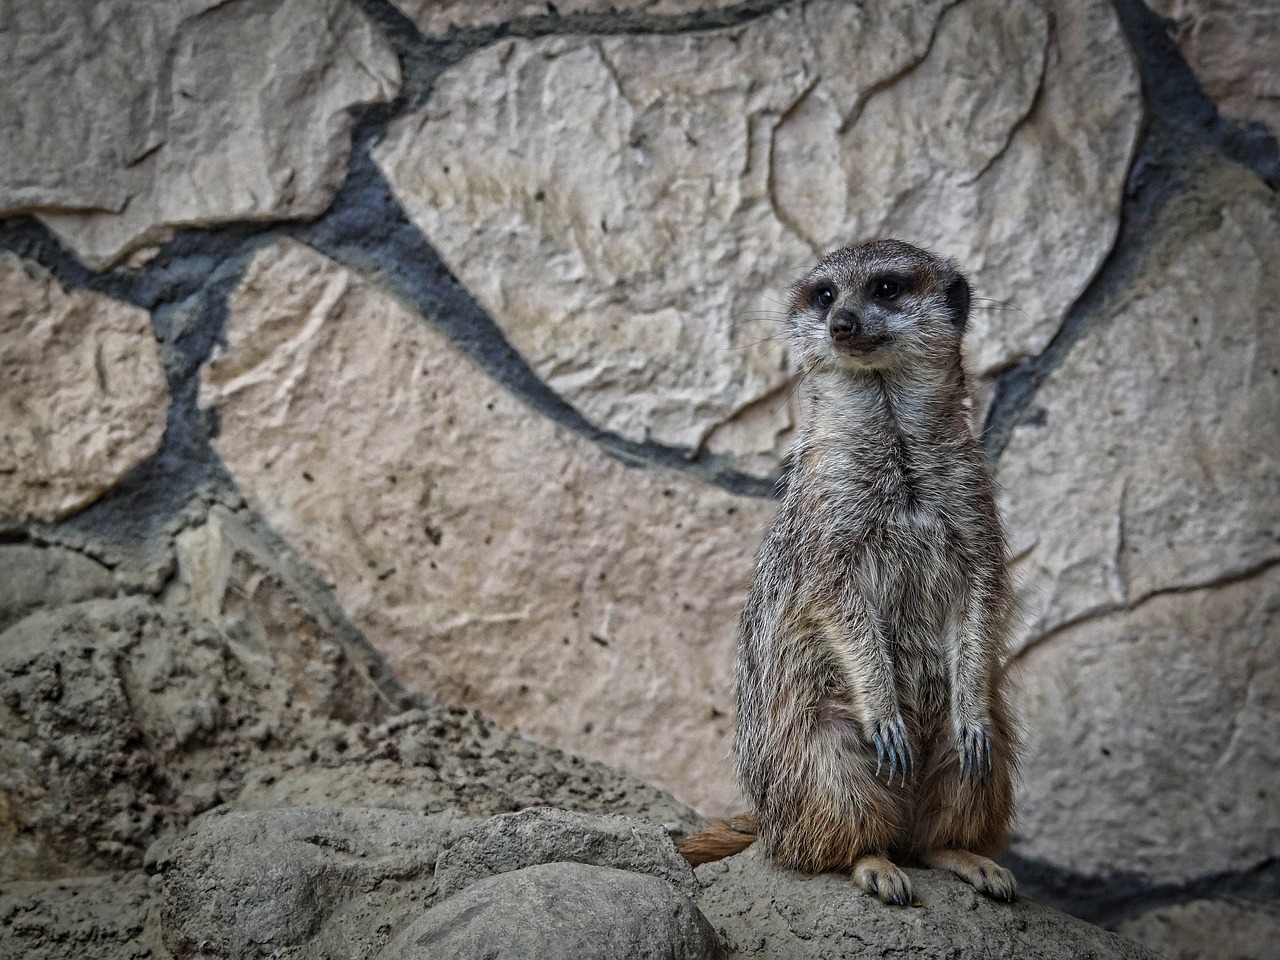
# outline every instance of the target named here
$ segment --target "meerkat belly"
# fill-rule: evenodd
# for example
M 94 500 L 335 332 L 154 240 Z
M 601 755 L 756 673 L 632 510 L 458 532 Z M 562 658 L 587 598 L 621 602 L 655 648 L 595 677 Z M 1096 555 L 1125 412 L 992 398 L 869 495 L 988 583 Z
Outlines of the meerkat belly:
M 879 532 L 877 549 L 867 552 L 872 561 L 864 565 L 864 593 L 884 629 L 894 667 L 895 682 L 905 712 L 929 712 L 946 704 L 949 687 L 949 665 L 964 589 L 960 569 L 954 559 L 954 536 L 940 517 L 913 514 L 886 526 Z

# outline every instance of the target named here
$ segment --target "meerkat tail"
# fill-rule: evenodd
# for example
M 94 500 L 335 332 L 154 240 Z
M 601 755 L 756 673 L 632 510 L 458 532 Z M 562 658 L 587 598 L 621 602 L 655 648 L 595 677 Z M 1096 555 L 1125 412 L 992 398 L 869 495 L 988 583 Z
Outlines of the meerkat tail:
M 676 844 L 678 851 L 693 866 L 716 861 L 743 851 L 757 840 L 757 826 L 755 814 L 743 813 L 714 823 L 697 833 L 679 840 Z

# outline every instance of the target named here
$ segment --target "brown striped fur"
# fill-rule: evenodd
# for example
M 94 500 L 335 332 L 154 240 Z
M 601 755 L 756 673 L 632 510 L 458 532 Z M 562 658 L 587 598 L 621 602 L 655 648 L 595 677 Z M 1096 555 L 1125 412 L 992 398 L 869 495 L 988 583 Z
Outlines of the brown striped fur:
M 845 249 L 828 256 L 792 289 L 787 331 L 804 375 L 805 418 L 791 455 L 791 469 L 774 526 L 763 544 L 742 620 L 737 668 L 739 704 L 735 758 L 766 852 L 782 866 L 813 872 L 847 870 L 857 885 L 888 903 L 910 903 L 910 883 L 894 858 L 952 870 L 990 896 L 1013 899 L 1013 875 L 986 858 L 1003 846 L 1013 810 L 1011 779 L 1018 749 L 1001 666 L 1014 612 L 1003 535 L 987 468 L 972 429 L 960 346 L 969 311 L 969 286 L 954 264 L 899 241 L 885 240 Z M 744 834 L 716 826 L 721 847 L 742 849 Z

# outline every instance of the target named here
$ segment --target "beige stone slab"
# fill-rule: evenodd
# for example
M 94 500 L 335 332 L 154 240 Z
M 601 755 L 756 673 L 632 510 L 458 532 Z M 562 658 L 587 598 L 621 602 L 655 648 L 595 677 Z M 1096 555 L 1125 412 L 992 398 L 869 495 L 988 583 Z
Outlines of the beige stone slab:
M 97 499 L 129 470 L 157 450 L 162 441 L 170 399 L 156 339 L 147 312 L 89 291 L 67 291 L 44 269 L 7 252 L 0 252 L 0 521 L 54 520 L 78 511 Z
M 748 469 L 766 472 L 784 451 L 794 415 L 787 403 L 791 371 L 778 337 L 786 286 L 824 250 L 874 235 L 894 234 L 958 257 L 975 276 L 974 355 L 979 370 L 990 372 L 1041 349 L 1111 248 L 1125 176 L 1141 113 L 1137 75 L 1108 4 L 969 1 L 958 5 L 859 5 L 816 1 L 793 5 L 734 29 L 667 36 L 573 36 L 504 41 L 480 50 L 441 76 L 423 109 L 394 123 L 374 155 L 412 218 L 539 374 L 594 422 L 629 438 L 727 452 Z
M 1035 403 L 1045 411 L 1044 423 L 1017 427 L 999 465 L 1011 538 L 1018 551 L 1031 639 L 1092 613 L 1124 607 L 1158 591 L 1200 585 L 1244 574 L 1280 556 L 1280 275 L 1274 270 L 1275 251 L 1280 248 L 1280 207 L 1268 190 L 1244 172 L 1221 167 L 1213 178 L 1171 209 L 1158 230 L 1157 252 L 1138 283 L 1093 327 L 1039 391 Z
M 222 430 L 214 445 L 250 501 L 334 585 L 337 598 L 408 685 L 484 711 L 502 723 L 552 744 L 620 766 L 711 812 L 729 809 L 736 803 L 728 759 L 736 621 L 770 503 L 732 495 L 666 470 L 629 468 L 527 408 L 471 364 L 435 330 L 395 301 L 307 248 L 283 242 L 256 257 L 231 302 L 225 346 L 202 374 L 201 404 L 218 409 Z
M 1014 851 L 1090 875 L 1137 872 L 1156 883 L 1182 882 L 1219 873 L 1246 870 L 1280 854 L 1280 749 L 1274 733 L 1280 726 L 1280 569 L 1224 587 L 1157 596 L 1130 612 L 1111 615 L 1069 628 L 1022 656 L 1017 671 L 1027 735 Z
M 72 0 L 32 3 L 9 0 L 0 7 L 0 156 L 0 211 L 33 210 L 90 266 L 103 267 L 164 236 L 171 227 L 223 220 L 314 217 L 328 206 L 345 173 L 352 121 L 347 109 L 358 103 L 392 99 L 399 85 L 399 67 L 391 47 L 362 12 L 347 0 L 177 0 L 158 4 L 111 0 L 86 4 Z
M 1150 0 L 1149 5 L 1160 14 L 1173 20 L 1179 46 L 1206 91 L 1225 114 L 1237 119 L 1265 123 L 1274 135 L 1280 134 L 1280 5 L 1254 0 Z

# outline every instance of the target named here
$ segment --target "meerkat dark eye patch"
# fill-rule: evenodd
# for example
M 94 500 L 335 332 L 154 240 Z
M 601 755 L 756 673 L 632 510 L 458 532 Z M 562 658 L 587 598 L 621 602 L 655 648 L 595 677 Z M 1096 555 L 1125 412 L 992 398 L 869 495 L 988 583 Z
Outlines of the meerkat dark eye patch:
M 824 309 L 829 308 L 836 298 L 835 289 L 829 284 L 820 284 L 813 288 L 810 297 L 810 301 L 813 306 L 820 309 Z
M 945 291 L 945 300 L 951 312 L 953 324 L 962 334 L 966 328 L 970 309 L 971 293 L 969 283 L 961 276 L 957 276 L 947 287 Z
M 908 282 L 903 278 L 891 275 L 873 277 L 867 284 L 867 293 L 873 299 L 884 302 L 891 302 L 904 293 L 908 286 Z

